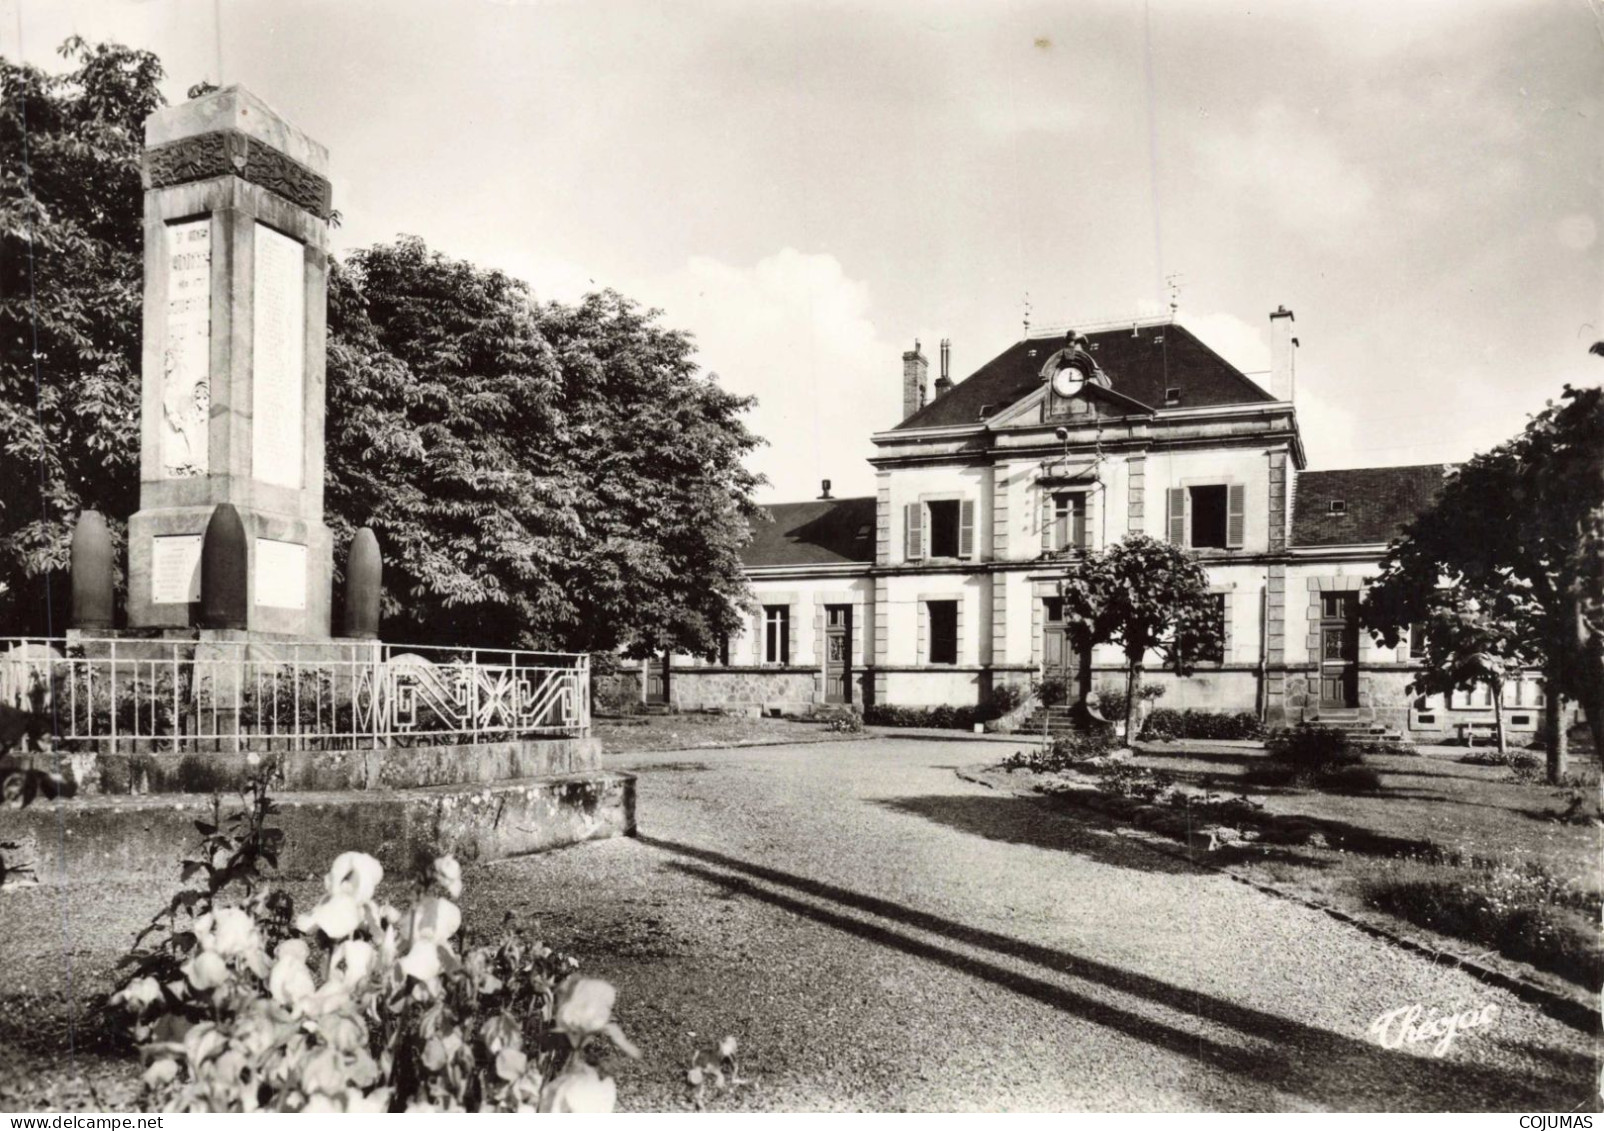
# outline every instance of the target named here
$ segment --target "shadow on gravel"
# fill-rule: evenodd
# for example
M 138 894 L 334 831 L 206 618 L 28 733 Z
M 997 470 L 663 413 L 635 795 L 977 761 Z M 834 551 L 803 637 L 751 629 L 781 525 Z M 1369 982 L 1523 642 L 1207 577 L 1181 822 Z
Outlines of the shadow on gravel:
M 968 925 L 879 898 L 685 844 L 640 835 L 639 843 L 686 859 L 671 865 L 682 873 L 862 939 L 958 971 L 1223 1072 L 1268 1085 L 1313 1104 L 1341 1109 L 1358 1097 L 1385 1096 L 1387 1110 L 1563 1110 L 1589 1100 L 1590 1073 L 1575 1073 L 1542 1047 L 1520 1072 L 1479 1060 L 1442 1059 L 1388 1050 L 1361 1038 L 1336 1033 L 1098 961 Z M 1074 989 L 952 948 L 953 943 L 1042 967 L 1044 971 L 1088 984 Z M 1128 1008 L 1103 998 L 1111 990 L 1145 1002 Z M 1174 1022 L 1151 1015 L 1154 1004 L 1174 1015 Z M 924 931 L 933 941 L 896 928 Z
M 1101 828 L 1064 821 L 1061 815 L 1035 799 L 1001 794 L 960 795 L 940 794 L 883 799 L 875 803 L 885 808 L 930 820 L 957 830 L 992 840 L 1072 853 L 1098 863 L 1145 872 L 1168 874 L 1197 873 L 1201 870 L 1174 856 L 1154 852 L 1139 844 Z

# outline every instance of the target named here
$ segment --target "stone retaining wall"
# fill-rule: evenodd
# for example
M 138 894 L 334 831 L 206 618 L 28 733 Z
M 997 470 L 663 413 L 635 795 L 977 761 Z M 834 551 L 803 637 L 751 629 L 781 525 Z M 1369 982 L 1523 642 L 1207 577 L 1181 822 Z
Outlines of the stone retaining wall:
M 516 740 L 476 744 L 395 746 L 326 751 L 286 751 L 268 755 L 224 753 L 77 753 L 62 755 L 59 778 L 53 753 L 12 754 L 0 759 L 0 780 L 15 774 L 26 775 L 33 791 L 68 796 L 238 793 L 259 757 L 274 757 L 280 762 L 277 789 L 288 792 L 409 788 L 435 785 L 485 783 L 583 772 L 600 768 L 600 741 L 590 737 Z
M 277 876 L 289 880 L 321 875 L 340 852 L 354 850 L 374 854 L 391 873 L 405 875 L 416 853 L 450 852 L 464 862 L 494 860 L 635 831 L 635 780 L 633 775 L 596 771 L 482 786 L 450 786 L 399 790 L 293 794 L 279 798 L 280 811 L 271 822 L 285 831 Z M 16 868 L 30 869 L 33 881 L 62 885 L 91 884 L 114 878 L 145 880 L 162 889 L 177 884 L 181 856 L 197 839 L 194 821 L 213 819 L 213 799 L 192 794 L 139 797 L 99 797 L 37 804 L 5 813 L 0 839 L 18 844 L 17 849 L 0 849 L 0 875 L 16 883 Z

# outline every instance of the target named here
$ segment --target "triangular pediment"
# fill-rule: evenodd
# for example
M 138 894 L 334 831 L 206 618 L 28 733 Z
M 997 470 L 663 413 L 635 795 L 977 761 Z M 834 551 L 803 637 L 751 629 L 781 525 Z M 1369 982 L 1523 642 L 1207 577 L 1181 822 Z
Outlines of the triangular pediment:
M 1044 386 L 1021 398 L 998 414 L 985 418 L 988 425 L 994 429 L 1039 427 L 1043 425 L 1142 415 L 1154 415 L 1156 410 L 1128 396 L 1096 384 L 1085 384 L 1072 398 L 1057 398 Z

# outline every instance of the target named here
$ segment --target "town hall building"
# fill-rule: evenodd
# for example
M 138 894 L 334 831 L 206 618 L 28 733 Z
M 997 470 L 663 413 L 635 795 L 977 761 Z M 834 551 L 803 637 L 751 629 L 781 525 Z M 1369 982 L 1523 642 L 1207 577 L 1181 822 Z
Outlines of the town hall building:
M 1405 690 L 1414 672 L 1408 639 L 1388 650 L 1358 627 L 1359 600 L 1389 541 L 1433 496 L 1448 469 L 1441 465 L 1308 471 L 1294 404 L 1295 317 L 1283 307 L 1270 314 L 1272 366 L 1265 386 L 1249 378 L 1172 318 L 1024 337 L 957 384 L 950 377 L 945 341 L 936 382 L 918 342 L 902 359 L 903 420 L 873 439 L 876 495 L 815 500 L 771 505 L 755 526 L 744 560 L 755 601 L 748 628 L 712 658 L 675 657 L 650 664 L 645 695 L 684 709 L 716 707 L 808 712 L 820 704 L 975 705 L 994 687 L 1065 676 L 1084 685 L 1122 684 L 1123 659 L 1114 647 L 1075 657 L 1066 640 L 1058 588 L 1070 560 L 1138 531 L 1188 548 L 1206 567 L 1224 627 L 1222 651 L 1183 679 L 1155 664 L 1146 679 L 1164 685 L 1163 707 L 1256 712 L 1272 726 L 1312 718 L 1360 718 L 1408 732 L 1446 733 L 1491 714 L 1484 692 L 1419 700 Z M 1542 702 L 1538 683 L 1518 680 L 1505 694 L 1512 731 L 1537 729 Z

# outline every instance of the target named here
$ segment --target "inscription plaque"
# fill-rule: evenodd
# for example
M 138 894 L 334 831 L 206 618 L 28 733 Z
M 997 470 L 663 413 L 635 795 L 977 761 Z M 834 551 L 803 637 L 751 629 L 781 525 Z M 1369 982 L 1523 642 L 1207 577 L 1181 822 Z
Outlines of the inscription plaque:
M 305 276 L 303 245 L 260 223 L 255 226 L 252 394 L 252 455 L 254 480 L 295 489 L 303 486 L 304 442 Z
M 203 538 L 199 535 L 157 536 L 152 541 L 151 600 L 156 604 L 191 603 L 199 601 L 201 596 L 201 576 L 200 569 Z
M 208 438 L 210 403 L 210 309 L 211 225 L 210 218 L 168 225 L 166 231 L 167 278 L 161 399 L 160 457 L 162 476 L 175 478 L 205 475 L 208 470 Z
M 257 538 L 255 544 L 255 604 L 303 611 L 306 607 L 307 573 L 306 545 L 264 538 Z

